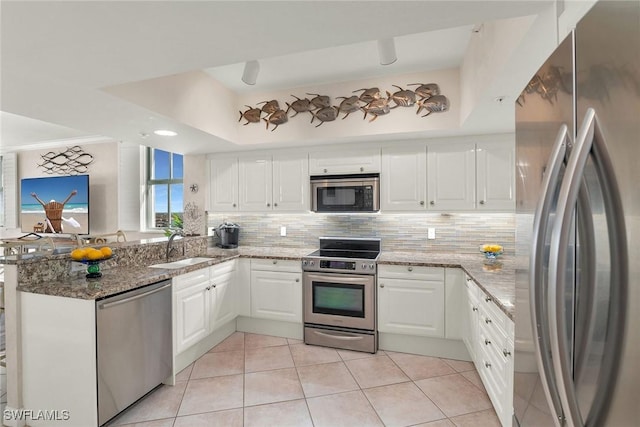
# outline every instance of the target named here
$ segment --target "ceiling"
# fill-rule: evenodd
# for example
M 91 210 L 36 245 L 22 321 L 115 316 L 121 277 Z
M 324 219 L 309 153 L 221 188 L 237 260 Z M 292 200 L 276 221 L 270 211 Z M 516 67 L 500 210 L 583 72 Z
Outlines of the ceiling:
M 154 136 L 140 137 L 160 127 L 178 130 L 185 153 L 234 149 L 234 144 L 107 93 L 106 87 L 202 69 L 229 88 L 239 93 L 300 86 L 459 66 L 468 43 L 472 26 L 499 19 L 537 14 L 553 2 L 543 1 L 493 1 L 473 0 L 469 1 L 176 1 L 89 1 L 67 2 L 45 1 L 2 1 L 0 18 L 1 88 L 0 96 L 2 151 L 13 151 L 48 142 L 58 144 L 67 138 L 94 138 L 98 135 L 135 144 L 141 143 L 162 148 L 175 148 L 175 142 Z M 395 36 L 399 60 L 394 64 L 383 67 L 378 64 L 375 40 Z M 257 85 L 251 87 L 240 84 L 243 62 L 256 58 L 262 63 Z

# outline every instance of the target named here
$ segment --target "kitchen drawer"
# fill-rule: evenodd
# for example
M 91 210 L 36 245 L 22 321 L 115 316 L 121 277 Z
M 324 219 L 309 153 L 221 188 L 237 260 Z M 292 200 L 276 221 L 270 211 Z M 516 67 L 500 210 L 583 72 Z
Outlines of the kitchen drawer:
M 173 278 L 174 290 L 178 290 L 183 289 L 195 284 L 204 282 L 208 282 L 210 278 L 210 268 L 203 268 L 198 270 L 182 275 L 177 276 Z
M 393 278 L 417 280 L 438 281 L 444 281 L 444 273 L 445 269 L 442 267 L 431 267 L 407 265 L 388 265 L 384 264 L 382 265 L 378 265 L 378 278 Z
M 210 267 L 210 278 L 213 280 L 220 276 L 230 273 L 235 270 L 236 260 L 230 260 Z
M 293 272 L 301 272 L 301 261 L 289 260 L 267 259 L 251 259 L 251 270 L 258 271 L 270 271 Z
M 514 331 L 514 327 L 513 323 L 501 309 L 493 302 L 493 298 L 489 296 L 485 293 L 481 292 L 481 296 L 479 304 L 483 312 L 490 318 L 492 322 L 502 330 L 506 335 L 513 336 Z
M 480 295 L 482 292 L 478 287 L 474 281 L 467 275 L 465 275 L 465 284 L 469 298 L 473 298 L 472 299 L 475 305 L 478 302 Z

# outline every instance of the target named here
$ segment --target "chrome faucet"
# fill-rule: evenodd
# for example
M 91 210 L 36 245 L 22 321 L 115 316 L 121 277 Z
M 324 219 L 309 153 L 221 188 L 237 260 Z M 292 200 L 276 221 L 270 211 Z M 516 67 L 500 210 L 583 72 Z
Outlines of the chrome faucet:
M 167 245 L 166 252 L 166 261 L 169 262 L 170 257 L 173 251 L 177 250 L 176 249 L 175 247 L 172 247 L 174 239 L 178 236 L 184 237 L 184 233 L 182 229 L 176 229 L 173 233 L 169 238 Z M 185 251 L 184 242 L 182 244 L 182 256 L 186 255 L 185 254 Z

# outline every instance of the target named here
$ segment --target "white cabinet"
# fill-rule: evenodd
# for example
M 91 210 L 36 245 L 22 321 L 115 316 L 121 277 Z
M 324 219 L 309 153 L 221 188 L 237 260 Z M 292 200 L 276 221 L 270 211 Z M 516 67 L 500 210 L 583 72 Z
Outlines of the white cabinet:
M 218 212 L 237 211 L 239 206 L 238 177 L 238 160 L 235 158 L 226 158 L 214 158 L 209 161 L 209 173 L 210 189 L 208 210 L 214 212 Z
M 367 173 L 379 173 L 381 169 L 381 163 L 380 150 L 377 148 L 366 148 L 345 150 L 332 147 L 322 151 L 312 152 L 309 156 L 309 172 L 311 176 L 324 175 L 348 174 Z
M 251 260 L 251 317 L 289 322 L 302 323 L 302 273 L 299 261 L 265 260 Z
M 469 328 L 465 343 L 475 363 L 476 367 L 491 400 L 497 415 L 503 426 L 510 426 L 512 422 L 513 406 L 513 390 L 514 368 L 513 360 L 514 348 L 514 324 L 499 308 L 488 295 L 479 289 L 471 279 L 467 279 L 468 301 L 469 307 L 468 313 Z
M 245 212 L 270 211 L 309 211 L 309 180 L 307 155 L 293 154 L 272 156 L 242 157 L 239 161 L 240 210 Z
M 174 293 L 174 305 L 176 312 L 175 339 L 175 353 L 177 354 L 185 350 L 207 336 L 209 332 L 210 316 L 210 308 L 209 281 L 210 277 L 208 268 L 204 268 L 184 275 L 178 276 L 173 279 Z
M 381 211 L 425 211 L 427 197 L 426 184 L 427 186 L 426 172 L 427 158 L 425 146 L 404 148 L 386 148 L 382 149 L 381 194 Z
M 477 174 L 476 187 L 478 202 L 478 209 L 490 211 L 511 211 L 515 209 L 515 148 L 514 143 L 500 142 L 485 142 L 477 144 L 476 163 L 477 161 Z
M 249 212 L 254 211 L 270 211 L 272 208 L 272 162 L 271 155 L 267 157 L 251 157 L 241 158 L 239 162 L 240 203 L 241 211 Z
M 439 337 L 443 338 L 445 334 L 445 311 L 444 268 L 436 267 L 422 267 L 391 265 L 380 265 L 378 272 L 378 331 L 383 332 L 420 336 Z
M 237 316 L 236 289 L 234 281 L 235 265 L 235 259 L 217 265 L 174 277 L 173 281 L 175 316 L 175 353 L 178 354 L 197 343 L 219 327 L 223 325 Z
M 309 184 L 309 167 L 307 154 L 279 154 L 273 156 L 273 211 L 307 211 L 310 209 L 309 200 L 310 182 Z
M 476 350 L 478 338 L 479 316 L 479 310 L 478 306 L 479 298 L 478 293 L 479 291 L 472 279 L 465 275 L 465 285 L 466 299 L 464 307 L 463 318 L 465 323 L 465 327 L 463 333 L 463 341 L 473 361 L 476 359 Z
M 473 210 L 475 206 L 475 143 L 437 144 L 428 144 L 427 151 L 427 178 L 428 210 Z

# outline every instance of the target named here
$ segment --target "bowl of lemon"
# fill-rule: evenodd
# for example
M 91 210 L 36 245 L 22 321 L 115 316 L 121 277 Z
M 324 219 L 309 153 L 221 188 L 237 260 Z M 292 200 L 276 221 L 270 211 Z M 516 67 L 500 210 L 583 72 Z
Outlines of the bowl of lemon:
M 494 263 L 501 254 L 503 254 L 503 247 L 498 244 L 485 244 L 480 246 L 480 251 L 484 254 L 486 262 L 490 263 Z
M 84 248 L 78 248 L 73 250 L 70 255 L 73 261 L 80 262 L 87 264 L 87 271 L 86 278 L 100 278 L 102 275 L 99 264 L 109 259 L 113 256 L 113 252 L 111 248 L 106 246 L 101 248 L 88 247 Z

